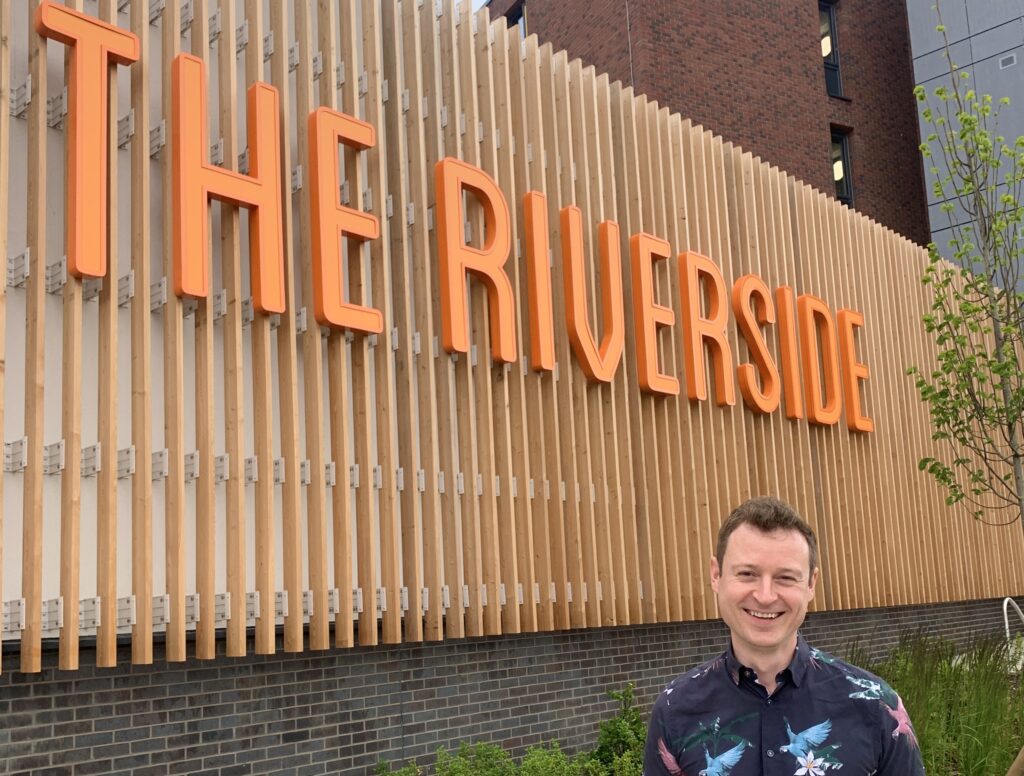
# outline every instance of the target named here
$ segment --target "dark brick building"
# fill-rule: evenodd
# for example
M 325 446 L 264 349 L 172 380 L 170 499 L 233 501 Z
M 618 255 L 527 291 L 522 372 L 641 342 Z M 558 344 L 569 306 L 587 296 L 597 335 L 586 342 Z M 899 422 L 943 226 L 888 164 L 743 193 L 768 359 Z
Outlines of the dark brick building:
M 665 105 L 827 193 L 836 192 L 832 163 L 845 143 L 852 187 L 842 192 L 855 208 L 919 243 L 928 243 L 929 233 L 922 169 L 918 151 L 919 135 L 905 4 L 891 0 L 838 0 L 834 3 L 794 0 L 490 0 L 490 14 L 524 21 L 524 29 Z

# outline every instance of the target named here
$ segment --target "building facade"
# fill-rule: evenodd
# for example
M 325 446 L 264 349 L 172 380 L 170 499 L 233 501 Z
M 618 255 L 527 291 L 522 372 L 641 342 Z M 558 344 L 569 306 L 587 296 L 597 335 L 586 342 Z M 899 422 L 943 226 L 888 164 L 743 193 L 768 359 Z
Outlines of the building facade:
M 981 526 L 960 507 L 949 509 L 916 460 L 938 450 L 905 367 L 929 362 L 918 276 L 928 257 L 910 240 L 834 200 L 836 172 L 853 171 L 852 203 L 859 208 L 857 143 L 831 162 L 829 116 L 823 115 L 825 171 L 765 161 L 530 36 L 524 40 L 463 2 L 270 3 L 219 3 L 101 0 L 79 12 L 54 2 L 0 3 L 0 181 L 0 253 L 9 259 L 0 298 L 0 391 L 6 462 L 2 473 L 0 771 L 35 774 L 372 773 L 378 758 L 426 760 L 436 746 L 489 739 L 516 751 L 550 739 L 580 750 L 612 710 L 606 692 L 634 680 L 645 708 L 665 679 L 721 650 L 725 634 L 706 575 L 719 523 L 745 497 L 770 492 L 794 504 L 819 533 L 822 572 L 806 635 L 823 649 L 890 648 L 901 630 L 925 630 L 959 640 L 1000 632 L 999 600 L 1024 594 L 1024 537 L 1017 526 Z M 817 64 L 817 78 L 846 78 L 846 59 Z M 102 53 L 70 67 L 76 45 Z
M 883 0 L 840 0 L 836 2 L 720 2 L 716 0 L 491 0 L 491 15 L 525 20 L 524 29 L 616 79 L 808 183 L 848 203 L 871 218 L 922 245 L 929 240 L 906 14 L 902 4 Z
M 1010 140 L 1024 134 L 1024 2 L 1020 0 L 943 0 L 940 7 L 953 62 L 969 73 L 971 87 L 981 94 L 1010 98 L 1010 104 L 1001 109 L 999 132 Z M 942 34 L 936 29 L 939 23 L 934 0 L 908 0 L 907 6 L 915 81 L 929 92 L 949 81 L 949 68 Z M 965 221 L 965 213 L 958 206 L 948 213 L 940 209 L 946 200 L 935 193 L 929 179 L 927 189 L 930 226 L 933 240 L 941 252 L 946 252 L 954 228 Z M 926 137 L 929 132 L 922 120 L 921 134 Z

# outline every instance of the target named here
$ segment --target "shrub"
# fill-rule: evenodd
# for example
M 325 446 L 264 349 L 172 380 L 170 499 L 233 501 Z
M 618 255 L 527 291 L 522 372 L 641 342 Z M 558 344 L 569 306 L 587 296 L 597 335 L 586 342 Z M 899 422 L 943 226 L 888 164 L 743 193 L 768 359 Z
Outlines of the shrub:
M 411 762 L 404 766 L 400 767 L 396 770 L 392 769 L 389 761 L 382 761 L 377 766 L 374 772 L 377 776 L 422 776 L 423 772 L 415 763 Z
M 630 774 L 628 763 L 635 759 L 642 765 L 643 755 L 647 731 L 647 726 L 640 711 L 634 706 L 635 698 L 635 685 L 630 681 L 622 691 L 609 691 L 608 695 L 619 703 L 619 710 L 614 717 L 601 723 L 599 727 L 598 744 L 591 756 L 616 776 L 620 776 L 620 772 L 615 770 L 617 760 L 629 755 L 632 759 L 623 760 L 618 767 L 628 769 L 621 771 L 622 776 Z
M 587 755 L 579 755 L 572 759 L 562 751 L 557 743 L 552 743 L 545 746 L 530 748 L 520 765 L 519 776 L 606 776 L 606 772 L 601 764 L 593 760 Z
M 517 768 L 510 755 L 497 745 L 482 743 L 471 744 L 462 743 L 456 754 L 452 755 L 444 748 L 439 749 L 435 768 L 436 776 L 517 776 Z

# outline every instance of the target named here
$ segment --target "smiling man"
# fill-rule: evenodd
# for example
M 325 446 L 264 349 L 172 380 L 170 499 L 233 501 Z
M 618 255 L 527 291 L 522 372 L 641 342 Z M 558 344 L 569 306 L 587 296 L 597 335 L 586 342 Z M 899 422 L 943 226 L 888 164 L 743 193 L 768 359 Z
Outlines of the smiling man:
M 715 556 L 710 563 L 710 584 L 717 596 L 720 615 L 730 630 L 730 643 L 725 653 L 677 678 L 659 695 L 652 712 L 645 755 L 644 776 L 821 776 L 844 767 L 844 773 L 883 776 L 923 776 L 924 772 L 914 731 L 900 696 L 880 678 L 809 646 L 798 633 L 819 576 L 817 542 L 811 527 L 789 506 L 775 498 L 763 497 L 747 501 L 732 512 L 720 529 Z

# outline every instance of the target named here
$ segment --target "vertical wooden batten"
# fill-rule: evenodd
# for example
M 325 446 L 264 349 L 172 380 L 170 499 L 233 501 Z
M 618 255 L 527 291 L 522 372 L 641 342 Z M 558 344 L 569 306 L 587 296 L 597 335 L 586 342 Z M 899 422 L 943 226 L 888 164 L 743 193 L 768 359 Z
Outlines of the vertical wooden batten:
M 408 152 L 409 224 L 411 263 L 410 293 L 412 297 L 415 332 L 419 344 L 418 353 L 414 352 L 420 465 L 423 479 L 420 498 L 422 527 L 422 554 L 423 584 L 426 590 L 424 639 L 437 640 L 444 636 L 444 552 L 440 493 L 437 487 L 437 475 L 440 469 L 438 374 L 431 351 L 434 334 L 432 314 L 431 275 L 435 264 L 430 261 L 432 241 L 428 229 L 428 183 L 431 177 L 425 121 L 428 102 L 423 66 L 424 59 L 430 56 L 422 51 L 425 44 L 415 3 L 402 3 L 403 74 L 408 107 L 403 105 Z M 412 490 L 412 472 L 406 486 Z M 426 45 L 433 46 L 435 41 L 427 39 Z M 417 592 L 412 586 L 410 596 Z
M 216 655 L 216 608 L 217 516 L 216 483 L 211 471 L 216 454 L 216 411 L 215 316 L 212 297 L 198 299 L 194 316 L 195 433 L 201 471 L 195 483 L 195 589 L 198 596 L 200 615 L 195 632 L 195 654 L 198 659 L 213 659 Z M 194 0 L 190 47 L 191 53 L 209 63 L 210 57 L 209 34 L 209 6 L 207 0 Z
M 0 258 L 6 259 L 8 242 L 9 193 L 10 113 L 0 110 Z M 0 106 L 9 104 L 11 80 L 11 53 L 10 48 L 11 22 L 10 3 L 2 3 L 0 7 Z M 0 396 L 4 395 L 6 383 L 6 321 L 7 313 L 6 282 L 0 288 Z M 4 568 L 3 557 L 4 478 L 0 474 L 0 601 L 3 600 L 3 578 Z M 0 429 L 4 429 L 4 405 L 0 400 Z
M 117 142 L 118 99 L 117 72 L 113 67 L 108 75 L 107 154 L 109 160 L 107 221 L 108 236 L 107 275 L 104 279 L 98 302 L 98 372 L 100 376 L 98 390 L 98 439 L 100 450 L 115 458 L 97 473 L 96 528 L 96 592 L 100 600 L 100 613 L 96 636 L 96 664 L 102 668 L 116 665 L 116 633 L 118 496 L 116 454 L 118 447 L 118 298 L 119 258 L 117 238 L 121 219 L 120 204 L 129 201 L 118 194 L 118 172 L 121 167 Z M 117 24 L 116 0 L 102 0 L 99 6 L 100 18 L 111 24 Z
M 22 553 L 22 597 L 25 602 L 25 624 L 21 640 L 21 671 L 34 674 L 41 670 L 42 611 L 42 552 L 44 411 L 45 369 L 45 301 L 47 173 L 46 146 L 49 132 L 46 124 L 47 94 L 47 43 L 35 30 L 32 21 L 40 2 L 33 0 L 30 7 L 28 27 L 29 55 L 29 71 L 33 85 L 33 97 L 27 109 L 28 135 L 27 163 L 28 167 L 26 244 L 31 253 L 31 267 L 25 284 L 26 310 L 24 429 L 28 448 L 23 480 Z
M 151 251 L 151 183 L 149 138 L 150 118 L 149 62 L 151 55 L 147 2 L 134 0 L 130 7 L 131 29 L 139 40 L 139 58 L 131 68 L 131 101 L 136 123 L 136 132 L 131 142 L 131 265 L 134 276 L 134 294 L 131 306 L 131 416 L 132 442 L 136 451 L 136 466 L 131 485 L 132 489 L 131 539 L 132 575 L 131 592 L 136 601 L 136 621 L 132 628 L 132 664 L 148 664 L 152 662 L 153 637 L 151 600 L 153 587 L 152 495 L 152 325 L 150 307 Z M 164 116 L 171 116 L 170 59 L 164 56 L 161 73 Z M 169 170 L 169 156 L 171 149 L 168 144 L 161 151 L 165 175 Z M 170 239 L 169 235 L 163 240 L 164 250 L 170 250 Z
M 275 552 L 276 526 L 274 460 L 272 364 L 270 316 L 256 312 L 250 325 L 251 357 L 252 422 L 255 460 L 262 469 L 254 484 L 254 532 L 255 552 L 253 561 L 256 590 L 259 594 L 260 609 L 255 624 L 255 649 L 257 654 L 272 654 L 275 650 L 276 626 L 276 563 Z M 245 23 L 252 43 L 246 46 L 244 56 L 246 90 L 263 80 L 264 60 L 263 0 L 248 0 L 245 4 Z M 291 590 L 286 583 L 285 590 L 288 596 L 288 622 L 298 622 L 301 632 L 302 612 L 302 585 Z M 297 524 L 299 515 L 283 516 L 288 525 L 281 536 L 285 547 L 298 540 Z M 310 547 L 310 557 L 323 550 L 323 538 Z M 236 167 L 235 156 L 226 156 L 226 163 L 230 170 Z M 228 102 L 235 102 L 230 95 L 224 95 Z M 287 41 L 282 39 L 280 46 L 287 47 Z M 240 458 L 235 466 L 243 464 Z M 325 641 L 326 629 L 321 637 Z
M 391 272 L 390 302 L 393 315 L 393 326 L 386 331 L 389 349 L 394 355 L 397 449 L 396 463 L 403 475 L 396 502 L 400 518 L 400 558 L 396 557 L 404 592 L 404 641 L 414 642 L 423 640 L 423 599 L 421 594 L 423 571 L 423 506 L 414 482 L 421 465 L 420 441 L 428 441 L 417 435 L 416 373 L 413 351 L 413 289 L 410 264 L 411 238 L 407 216 L 412 180 L 407 170 L 410 144 L 403 115 L 406 87 L 404 75 L 400 68 L 399 56 L 412 57 L 415 53 L 403 48 L 398 16 L 400 9 L 391 3 L 381 3 L 380 8 L 380 37 L 383 83 L 387 83 L 387 98 L 382 105 L 389 163 L 384 170 L 387 179 L 389 235 L 388 256 Z
M 182 300 L 170 289 L 174 275 L 173 254 L 173 191 L 172 187 L 173 137 L 167 137 L 168 144 L 162 152 L 163 188 L 163 271 L 168 288 L 166 302 L 162 308 L 163 358 L 163 406 L 164 446 L 167 452 L 167 476 L 164 482 L 165 589 L 170 599 L 172 613 L 176 604 L 181 607 L 177 625 L 172 618 L 167 633 L 167 658 L 172 661 L 185 660 L 185 641 L 183 623 L 185 586 L 185 460 L 184 367 L 184 316 Z M 165 68 L 169 72 L 171 60 L 181 51 L 180 38 L 181 11 L 177 3 L 171 2 L 165 5 L 162 20 L 162 56 Z M 170 74 L 165 76 L 164 119 L 170 128 L 172 111 Z M 137 619 L 142 619 L 137 611 L 148 610 L 146 617 L 152 623 L 152 594 L 145 599 L 136 598 Z M 213 461 L 199 461 L 206 477 L 212 476 Z M 145 304 L 149 294 L 149 289 L 137 303 Z M 148 30 L 144 28 L 141 34 L 148 35 Z
M 65 450 L 65 465 L 61 478 L 60 586 L 61 596 L 66 605 L 59 640 L 59 664 L 62 670 L 74 670 L 78 668 L 80 565 L 82 406 L 81 396 L 82 382 L 82 280 L 74 277 L 69 271 L 63 290 L 62 319 L 62 360 L 61 433 Z M 71 51 L 65 48 L 64 80 L 67 85 L 69 78 Z M 81 0 L 68 0 L 67 5 L 73 10 L 81 12 Z M 67 220 L 64 229 L 64 249 L 67 254 L 69 233 Z M 67 169 L 70 158 L 70 143 L 65 142 L 65 164 Z
M 284 233 L 285 311 L 281 314 L 277 334 L 277 356 L 280 438 L 285 477 L 281 492 L 283 576 L 285 589 L 289 592 L 289 614 L 284 627 L 284 648 L 286 652 L 299 652 L 303 644 L 301 527 L 303 499 L 300 484 L 300 453 L 298 347 L 296 316 L 298 275 L 310 275 L 295 257 L 296 200 L 302 206 L 308 196 L 309 184 L 303 185 L 298 198 L 292 196 L 291 173 L 294 166 L 290 142 L 281 142 L 281 190 Z M 306 514 L 309 546 L 318 548 L 309 559 L 309 585 L 312 592 L 312 612 L 310 616 L 310 649 L 326 649 L 329 645 L 329 621 L 326 558 L 325 478 L 322 437 L 319 425 L 307 429 L 307 452 L 309 464 L 309 483 L 306 489 Z M 271 81 L 279 93 L 281 138 L 287 138 L 289 127 L 298 139 L 299 159 L 308 159 L 303 150 L 306 111 L 302 110 L 302 94 L 308 102 L 309 79 L 311 75 L 311 52 L 302 49 L 303 39 L 298 22 L 294 24 L 300 50 L 295 92 L 296 108 L 295 122 L 289 122 L 292 89 L 289 60 L 292 27 L 286 3 L 270 3 L 270 25 L 277 42 L 270 60 Z M 303 390 L 312 381 L 312 402 L 307 392 L 307 412 L 315 411 L 320 419 L 322 367 L 318 327 L 309 326 L 316 347 L 308 363 L 304 360 Z M 299 245 L 300 256 L 307 255 L 308 230 L 303 230 Z M 303 172 L 303 181 L 309 181 L 308 171 Z M 309 12 L 296 7 L 296 14 Z

